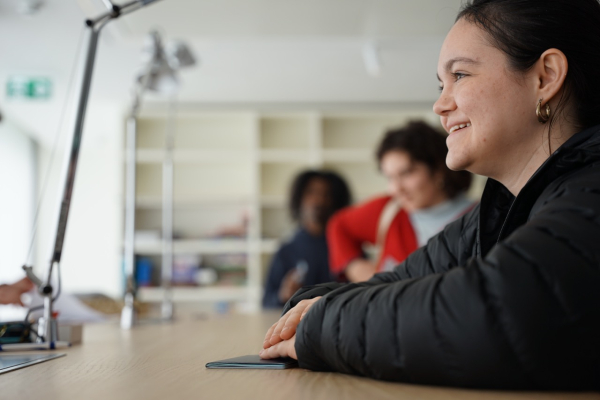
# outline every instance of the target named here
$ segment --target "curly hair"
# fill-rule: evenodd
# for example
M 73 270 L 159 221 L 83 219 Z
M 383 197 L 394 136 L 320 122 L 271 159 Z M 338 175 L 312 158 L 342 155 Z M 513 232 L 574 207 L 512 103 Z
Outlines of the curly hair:
M 300 211 L 302 198 L 310 181 L 316 178 L 325 180 L 329 186 L 332 198 L 332 214 L 342 208 L 349 206 L 352 200 L 351 192 L 345 180 L 336 172 L 324 170 L 307 170 L 298 174 L 295 178 L 291 186 L 289 201 L 289 208 L 292 218 L 297 221 L 300 216 Z

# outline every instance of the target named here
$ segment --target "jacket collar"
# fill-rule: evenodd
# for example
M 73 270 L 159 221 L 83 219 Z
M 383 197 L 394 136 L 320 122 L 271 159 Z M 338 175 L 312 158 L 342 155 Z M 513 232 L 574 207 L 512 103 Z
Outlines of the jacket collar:
M 518 227 L 527 222 L 531 209 L 543 191 L 552 181 L 565 174 L 578 169 L 594 161 L 600 160 L 600 124 L 582 131 L 574 135 L 552 154 L 533 175 L 516 197 L 502 184 L 490 178 L 487 182 L 482 196 L 479 219 L 478 236 L 480 255 L 485 256 L 494 245 L 509 235 Z

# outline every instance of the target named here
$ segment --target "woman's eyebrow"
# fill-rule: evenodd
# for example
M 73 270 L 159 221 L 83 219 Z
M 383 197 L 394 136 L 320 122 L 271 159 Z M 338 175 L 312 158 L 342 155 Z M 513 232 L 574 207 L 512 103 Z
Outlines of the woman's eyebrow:
M 446 71 L 450 71 L 455 63 L 460 62 L 460 63 L 464 63 L 472 65 L 476 65 L 481 63 L 480 62 L 470 58 L 464 57 L 459 57 L 448 60 L 445 65 L 445 69 Z
M 455 63 L 464 63 L 472 65 L 476 65 L 480 64 L 480 62 L 470 58 L 464 57 L 457 57 L 447 61 L 444 68 L 447 72 L 451 71 L 451 70 Z M 437 80 L 441 83 L 442 81 L 439 75 L 440 74 L 436 74 Z

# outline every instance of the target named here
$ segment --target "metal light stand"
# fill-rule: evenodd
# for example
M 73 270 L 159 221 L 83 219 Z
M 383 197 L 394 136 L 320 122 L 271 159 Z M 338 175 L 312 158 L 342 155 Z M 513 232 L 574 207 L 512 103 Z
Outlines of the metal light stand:
M 126 290 L 124 304 L 121 315 L 121 329 L 131 329 L 138 321 L 134 305 L 137 294 L 137 283 L 135 277 L 135 185 L 136 145 L 137 109 L 136 107 L 128 119 L 127 144 L 126 158 L 127 162 L 126 186 L 125 249 Z M 173 150 L 174 143 L 173 132 L 168 122 L 167 126 L 165 146 L 165 154 L 163 162 L 163 196 L 162 219 L 162 255 L 161 286 L 163 290 L 163 299 L 161 305 L 161 321 L 167 321 L 172 320 L 174 316 L 174 304 L 172 298 L 172 289 L 171 285 L 173 266 Z
M 134 96 L 131 111 L 127 120 L 126 149 L 126 186 L 124 250 L 124 256 L 126 284 L 124 300 L 124 306 L 122 310 L 120 324 L 122 329 L 130 329 L 135 325 L 137 318 L 135 307 L 135 300 L 137 296 L 137 283 L 135 277 L 135 214 L 136 192 L 136 152 L 137 130 L 137 116 L 141 107 L 141 103 L 142 97 L 148 86 L 151 64 L 149 64 L 146 72 L 142 77 L 141 81 L 134 89 Z
M 137 295 L 137 284 L 135 276 L 135 209 L 136 195 L 135 191 L 136 175 L 136 152 L 137 118 L 141 105 L 142 97 L 146 90 L 151 89 L 150 78 L 158 61 L 164 61 L 164 55 L 160 38 L 157 33 L 152 33 L 155 45 L 153 57 L 135 88 L 133 105 L 127 123 L 126 180 L 125 235 L 124 253 L 126 280 L 126 288 L 121 316 L 121 329 L 131 329 L 138 321 L 134 305 Z M 163 300 L 161 306 L 161 318 L 145 320 L 143 322 L 163 322 L 172 320 L 174 316 L 174 308 L 171 285 L 173 266 L 173 151 L 174 142 L 172 118 L 167 121 L 167 127 L 165 135 L 165 154 L 163 160 L 162 246 L 162 259 L 161 286 L 163 290 Z M 196 60 L 188 59 L 186 66 L 192 65 Z
M 134 305 L 137 295 L 137 283 L 135 277 L 135 211 L 136 157 L 137 117 L 141 95 L 145 89 L 145 84 L 142 84 L 142 88 L 136 95 L 132 112 L 127 120 L 126 159 L 126 199 L 125 222 L 125 239 L 124 252 L 126 279 L 126 289 L 120 324 L 122 329 L 131 329 L 138 321 L 137 315 Z M 172 320 L 174 316 L 174 307 L 172 296 L 171 284 L 173 264 L 173 133 L 167 124 L 165 148 L 165 155 L 163 163 L 163 203 L 162 226 L 163 231 L 162 252 L 161 286 L 163 290 L 163 300 L 161 306 L 161 316 L 164 321 Z
M 54 247 L 49 267 L 44 282 L 32 273 L 32 268 L 28 266 L 23 267 L 28 277 L 37 284 L 40 293 L 44 300 L 44 306 L 43 317 L 38 320 L 38 343 L 26 344 L 17 344 L 3 345 L 0 350 L 53 349 L 68 345 L 68 343 L 58 341 L 56 321 L 53 314 L 53 289 L 51 280 L 54 267 L 60 264 L 72 195 L 82 137 L 84 121 L 89 95 L 99 35 L 101 30 L 108 22 L 121 16 L 137 10 L 157 0 L 134 0 L 120 6 L 112 4 L 109 0 L 103 0 L 110 7 L 109 11 L 94 19 L 89 19 L 84 22 L 89 29 L 88 48 L 86 58 L 75 123 L 74 133 L 71 139 L 70 153 L 67 162 L 64 177 L 63 192 L 58 221 Z
M 127 121 L 126 154 L 126 185 L 125 224 L 124 263 L 126 282 L 126 286 L 124 300 L 124 306 L 122 310 L 120 323 L 122 329 L 130 329 L 135 323 L 137 317 L 134 304 L 137 293 L 137 283 L 135 279 L 135 208 L 136 196 L 135 192 L 136 182 L 136 158 L 137 114 L 139 107 L 141 93 L 137 92 L 135 98 L 131 113 Z
M 167 124 L 165 136 L 165 156 L 163 162 L 163 206 L 162 215 L 163 233 L 161 283 L 163 291 L 163 299 L 161 307 L 161 314 L 164 319 L 171 320 L 174 316 L 174 306 L 172 298 L 172 291 L 171 284 L 173 273 L 173 215 L 174 177 L 173 149 L 174 147 L 174 134 L 172 124 L 174 123 L 173 106 L 173 98 L 170 103 L 171 110 Z

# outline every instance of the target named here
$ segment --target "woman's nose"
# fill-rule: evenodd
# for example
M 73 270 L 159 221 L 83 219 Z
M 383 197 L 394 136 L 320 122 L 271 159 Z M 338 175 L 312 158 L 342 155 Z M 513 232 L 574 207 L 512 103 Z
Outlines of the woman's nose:
M 435 104 L 434 102 L 433 111 L 438 115 L 443 116 L 456 108 L 456 104 L 452 96 L 448 95 L 443 90 Z

